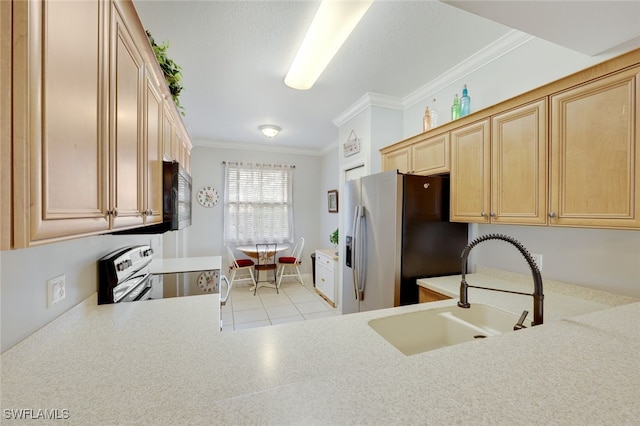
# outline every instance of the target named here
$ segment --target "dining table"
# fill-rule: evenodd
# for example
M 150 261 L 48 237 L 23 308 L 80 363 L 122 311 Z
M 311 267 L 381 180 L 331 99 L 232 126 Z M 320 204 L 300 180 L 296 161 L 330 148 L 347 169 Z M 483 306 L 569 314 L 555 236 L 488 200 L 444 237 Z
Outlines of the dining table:
M 241 246 L 237 246 L 236 250 L 240 251 L 250 257 L 254 259 L 258 259 L 258 251 L 255 245 L 243 245 Z M 260 280 L 260 273 L 261 271 L 257 271 L 256 279 L 257 287 L 259 288 L 263 287 L 276 288 L 276 280 L 275 278 L 273 284 L 265 281 Z M 270 257 L 277 255 L 277 253 L 282 252 L 290 248 L 289 244 L 278 244 L 272 243 L 276 245 L 276 250 L 268 253 Z M 252 285 L 249 290 L 253 292 L 256 288 Z M 274 274 L 277 275 L 275 271 Z
M 257 259 L 258 255 L 256 245 L 244 245 L 235 247 L 237 250 L 242 252 L 248 256 L 252 258 Z M 275 252 L 273 254 L 287 250 L 290 246 L 287 244 L 277 244 Z M 269 253 L 270 255 L 273 253 Z

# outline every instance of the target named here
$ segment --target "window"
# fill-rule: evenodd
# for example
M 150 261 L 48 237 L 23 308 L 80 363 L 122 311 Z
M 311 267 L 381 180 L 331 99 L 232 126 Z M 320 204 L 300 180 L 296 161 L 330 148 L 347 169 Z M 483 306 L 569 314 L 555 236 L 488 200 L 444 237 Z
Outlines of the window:
M 292 188 L 294 167 L 288 165 L 254 164 L 227 162 L 225 169 L 224 220 L 224 239 L 226 244 L 239 245 L 265 242 L 274 243 L 292 242 L 294 233 L 293 220 Z

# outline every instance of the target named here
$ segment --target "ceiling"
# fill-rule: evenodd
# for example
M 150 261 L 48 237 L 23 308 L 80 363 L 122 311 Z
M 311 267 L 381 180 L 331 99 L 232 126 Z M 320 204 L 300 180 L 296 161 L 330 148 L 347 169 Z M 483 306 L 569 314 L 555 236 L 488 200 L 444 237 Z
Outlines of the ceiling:
M 183 68 L 183 91 L 179 99 L 185 110 L 184 122 L 194 142 L 205 140 L 221 144 L 259 144 L 295 149 L 301 152 L 318 153 L 337 141 L 338 130 L 333 121 L 368 92 L 404 98 L 515 28 L 591 56 L 624 43 L 630 44 L 629 49 L 640 46 L 640 1 L 446 1 L 376 0 L 349 38 L 312 88 L 305 91 L 297 91 L 284 85 L 283 80 L 318 6 L 320 1 L 179 1 L 134 0 L 144 27 L 151 32 L 157 42 L 169 41 L 168 55 Z M 266 139 L 257 129 L 262 124 L 275 124 L 283 129 L 275 139 Z

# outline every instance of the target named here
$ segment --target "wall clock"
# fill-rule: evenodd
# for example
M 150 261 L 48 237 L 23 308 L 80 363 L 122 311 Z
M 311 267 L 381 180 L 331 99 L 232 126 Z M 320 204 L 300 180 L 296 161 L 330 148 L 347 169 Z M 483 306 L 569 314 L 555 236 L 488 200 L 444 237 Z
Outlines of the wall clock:
M 200 274 L 197 281 L 200 289 L 207 293 L 214 293 L 217 289 L 218 275 L 218 271 L 205 271 Z
M 219 201 L 220 196 L 218 190 L 210 186 L 205 186 L 198 191 L 197 195 L 197 199 L 200 204 L 205 207 L 212 207 L 216 205 Z

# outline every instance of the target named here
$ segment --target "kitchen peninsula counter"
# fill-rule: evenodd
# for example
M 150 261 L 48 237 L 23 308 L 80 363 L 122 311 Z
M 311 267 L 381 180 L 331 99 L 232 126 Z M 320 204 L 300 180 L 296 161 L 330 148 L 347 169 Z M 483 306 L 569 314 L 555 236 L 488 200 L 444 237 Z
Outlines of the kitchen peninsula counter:
M 575 316 L 552 303 L 544 308 L 550 322 L 540 326 L 410 356 L 403 355 L 368 326 L 369 319 L 418 310 L 454 305 L 456 299 L 219 334 L 218 295 L 195 296 L 97 307 L 95 295 L 1 355 L 1 403 L 3 424 L 13 424 L 14 410 L 67 410 L 68 418 L 55 423 L 86 424 L 205 424 L 289 424 L 314 425 L 364 424 L 635 424 L 640 416 L 640 330 L 640 304 L 629 298 L 605 297 L 592 301 L 593 312 Z M 552 293 L 545 288 L 545 295 L 552 300 Z

